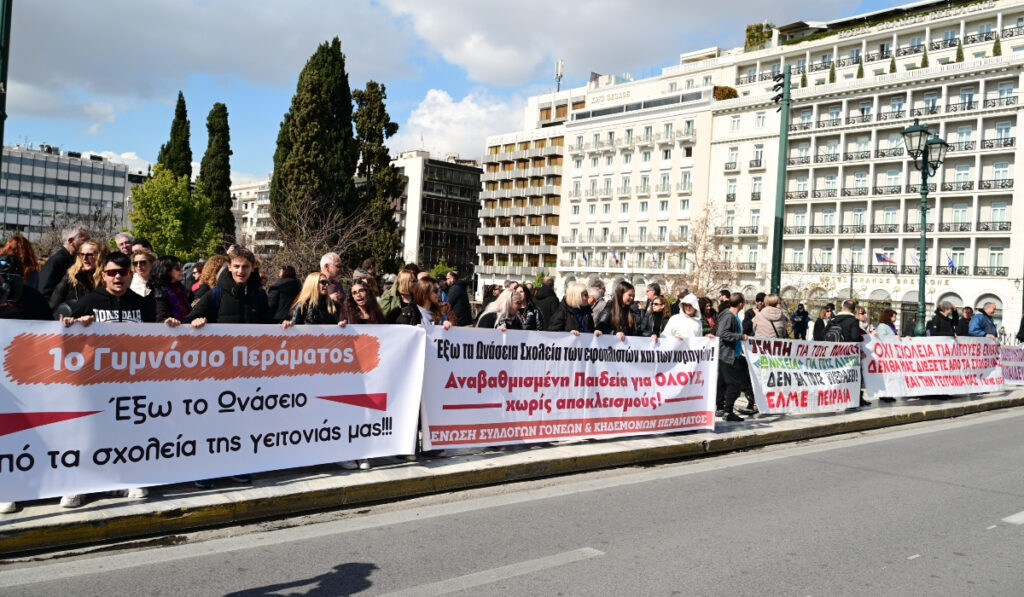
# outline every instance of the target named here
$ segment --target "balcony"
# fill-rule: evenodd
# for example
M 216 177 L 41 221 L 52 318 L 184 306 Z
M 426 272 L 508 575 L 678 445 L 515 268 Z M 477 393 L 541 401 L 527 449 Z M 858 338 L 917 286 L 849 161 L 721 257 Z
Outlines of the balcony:
M 729 226 L 719 226 L 714 228 L 715 234 L 719 236 L 729 236 L 733 234 L 733 227 Z
M 762 169 L 764 168 L 762 159 L 756 159 L 754 160 L 750 160 L 749 165 L 748 163 L 748 168 L 752 170 L 758 169 Z
M 835 225 L 823 225 L 821 226 L 810 226 L 810 234 L 815 235 L 835 234 Z
M 726 196 L 726 202 L 735 202 L 736 198 L 736 193 L 728 193 Z
M 988 41 L 993 41 L 996 33 L 990 30 L 989 32 L 972 34 L 964 36 L 964 45 L 966 45 Z
M 671 193 L 672 186 L 669 182 L 664 184 L 660 184 L 656 185 L 655 190 L 656 188 L 656 194 L 661 195 L 667 194 Z
M 677 193 L 684 194 L 690 194 L 692 191 L 692 185 L 688 183 L 677 183 Z
M 858 151 L 856 152 L 849 152 L 844 154 L 844 161 L 860 160 L 864 159 L 868 159 L 872 156 L 870 151 Z
M 911 184 L 906 186 L 906 193 L 920 193 L 922 184 Z M 927 188 L 928 192 L 934 192 L 936 189 L 936 183 L 928 183 Z
M 978 108 L 978 102 L 970 101 L 965 101 L 958 103 L 952 103 L 947 105 L 946 110 L 947 113 L 951 113 L 962 112 L 972 110 Z
M 752 192 L 751 195 L 750 200 L 753 201 L 760 201 L 761 199 L 761 192 Z
M 733 171 L 738 170 L 738 163 L 734 161 L 732 162 L 726 162 L 722 168 L 726 171 Z
M 816 155 L 814 158 L 814 163 L 831 163 L 839 161 L 840 155 L 837 151 L 836 153 L 829 153 Z
M 696 136 L 696 132 L 694 128 L 690 128 L 688 129 L 684 129 L 676 133 L 676 139 L 683 142 L 691 140 L 694 140 Z
M 904 148 L 900 147 L 894 147 L 896 148 L 880 149 L 875 151 L 875 158 L 899 157 L 904 155 Z
M 970 232 L 972 229 L 972 224 L 968 222 L 955 222 L 951 223 L 941 223 L 939 227 L 939 232 Z
M 826 119 L 818 120 L 815 125 L 816 128 L 824 128 L 838 126 L 842 124 L 842 119 L 838 118 L 830 118 Z
M 1002 266 L 993 267 L 975 266 L 975 276 L 990 276 L 1007 277 L 1009 273 L 1009 268 Z
M 958 182 L 945 182 L 941 184 L 941 191 L 964 191 L 973 190 L 974 186 L 973 181 L 960 181 Z
M 755 235 L 759 234 L 760 226 L 745 226 L 738 228 L 738 235 Z
M 991 108 L 1015 105 L 1018 103 L 1018 96 L 1004 96 L 1004 97 L 984 99 L 983 106 L 986 108 Z
M 998 148 L 1015 147 L 1015 137 L 1001 137 L 1003 138 L 987 139 L 981 140 L 981 149 L 989 149 Z
M 887 50 L 883 51 L 877 51 L 868 53 L 864 57 L 864 62 L 873 62 L 881 60 L 888 59 L 891 57 L 891 51 Z
M 808 197 L 808 191 L 792 191 L 786 193 L 785 198 L 788 199 L 804 199 Z
M 924 48 L 924 44 L 919 44 L 910 46 L 896 49 L 896 56 L 899 57 L 921 53 L 923 52 Z
M 1011 229 L 1011 221 L 979 221 L 977 225 L 977 230 L 980 232 L 1009 232 Z
M 900 270 L 902 274 L 917 275 L 921 274 L 921 266 L 917 265 L 903 265 Z M 927 275 L 931 274 L 931 267 L 925 267 L 923 272 Z
M 808 271 L 815 272 L 824 272 L 828 273 L 833 272 L 833 264 L 814 264 L 808 266 Z
M 846 123 L 850 125 L 854 124 L 867 123 L 871 122 L 874 118 L 869 114 L 863 114 L 861 115 L 849 117 L 846 119 Z
M 950 39 L 935 40 L 930 43 L 931 50 L 939 50 L 947 48 L 956 47 L 958 44 L 958 38 L 952 38 Z
M 812 194 L 813 198 L 835 198 L 838 194 L 838 189 L 830 189 L 814 190 Z
M 584 146 L 581 142 L 568 146 L 568 151 L 572 154 L 581 154 L 584 150 Z
M 1004 28 L 1002 32 L 1002 38 L 1007 38 L 1020 36 L 1024 35 L 1024 26 L 1020 26 L 1018 27 L 1014 27 Z
M 879 195 L 883 195 L 900 194 L 902 190 L 902 185 L 887 185 L 885 186 L 877 186 L 873 188 L 874 194 Z
M 908 223 L 904 225 L 904 232 L 913 233 L 917 233 L 921 232 L 921 227 L 920 223 Z M 925 232 L 932 232 L 935 226 L 931 223 L 927 223 L 925 227 Z
M 961 141 L 963 142 L 950 143 L 947 151 L 950 153 L 960 151 L 972 151 L 975 149 L 976 145 L 974 141 Z
M 808 121 L 791 124 L 789 127 L 789 131 L 792 132 L 806 131 L 811 129 L 812 122 Z
M 852 224 L 850 225 L 840 225 L 840 234 L 861 234 L 866 232 L 866 224 Z
M 838 264 L 837 269 L 837 273 L 864 273 L 864 266 L 860 264 Z
M 649 186 L 637 186 L 636 189 L 636 195 L 639 197 L 645 196 L 649 196 L 651 191 Z
M 641 147 L 646 146 L 652 146 L 653 140 L 653 135 L 644 135 L 640 136 L 634 137 L 636 145 Z
M 969 276 L 969 267 L 965 266 L 939 266 L 937 269 L 937 274 L 940 275 L 965 276 Z
M 829 70 L 831 66 L 831 61 L 820 61 L 822 62 L 812 63 L 808 65 L 808 71 L 813 73 L 814 72 Z
M 787 159 L 787 165 L 791 166 L 798 165 L 805 165 L 810 163 L 810 156 L 799 156 L 797 157 L 792 157 Z
M 869 188 L 865 186 L 866 187 L 844 187 L 841 194 L 845 197 L 852 196 L 867 196 L 869 193 Z
M 741 271 L 756 271 L 756 262 L 738 262 L 734 265 L 736 265 L 736 270 Z
M 880 265 L 869 265 L 869 273 L 874 274 L 897 274 L 898 270 L 897 266 L 890 264 L 884 264 Z
M 988 180 L 981 180 L 979 184 L 979 189 L 982 190 L 1009 189 L 1013 189 L 1013 179 L 992 179 Z
M 940 108 L 936 105 L 928 105 L 918 108 L 912 108 L 910 111 L 910 116 L 915 117 L 926 116 L 938 114 L 940 112 Z
M 804 263 L 782 263 L 782 271 L 787 272 L 800 272 L 804 271 Z
M 784 229 L 784 234 L 806 234 L 806 226 L 786 226 Z
M 894 234 L 899 232 L 900 228 L 899 224 L 872 224 L 872 232 L 877 233 Z
M 631 193 L 632 187 L 628 186 L 624 186 L 617 189 L 617 193 L 619 197 L 628 197 Z

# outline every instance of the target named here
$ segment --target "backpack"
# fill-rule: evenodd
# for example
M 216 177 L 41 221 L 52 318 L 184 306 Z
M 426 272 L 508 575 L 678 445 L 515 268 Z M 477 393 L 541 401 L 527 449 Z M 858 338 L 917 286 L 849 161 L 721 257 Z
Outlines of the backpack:
M 831 318 L 823 333 L 823 341 L 828 342 L 843 342 L 845 341 L 842 327 L 836 322 L 836 318 Z

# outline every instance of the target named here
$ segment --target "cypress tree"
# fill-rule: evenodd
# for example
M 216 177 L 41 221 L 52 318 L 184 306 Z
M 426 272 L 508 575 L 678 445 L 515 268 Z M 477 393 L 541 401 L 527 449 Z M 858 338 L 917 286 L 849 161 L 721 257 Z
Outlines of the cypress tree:
M 803 88 L 807 87 L 808 84 L 806 72 L 802 72 L 801 74 L 800 83 L 800 87 Z
M 964 62 L 964 55 L 962 43 L 962 40 L 958 39 L 957 42 L 957 48 L 955 56 L 955 62 Z
M 232 152 L 230 148 L 230 136 L 228 120 L 228 112 L 225 104 L 217 102 L 213 106 L 207 119 L 208 144 L 200 166 L 199 178 L 203 183 L 210 201 L 213 221 L 216 228 L 227 245 L 234 240 L 235 226 L 230 189 L 231 181 L 230 158 Z
M 278 135 L 270 193 L 272 214 L 279 233 L 285 235 L 300 233 L 289 224 L 290 215 L 300 211 L 317 215 L 325 221 L 333 217 L 347 217 L 359 208 L 353 177 L 355 173 L 358 153 L 352 127 L 352 98 L 340 41 L 336 36 L 331 42 L 321 44 L 307 62 L 300 74 L 289 112 L 284 115 Z
M 920 68 L 927 68 L 929 65 L 927 50 L 927 48 L 925 48 L 923 52 L 922 58 L 921 61 Z
M 372 80 L 367 82 L 366 89 L 353 91 L 356 108 L 354 117 L 360 157 L 357 173 L 366 182 L 362 188 L 363 202 L 367 207 L 369 237 L 365 243 L 365 249 L 352 259 L 353 267 L 365 257 L 374 257 L 383 271 L 397 270 L 400 265 L 398 261 L 401 242 L 394 217 L 393 200 L 401 195 L 404 183 L 399 172 L 391 163 L 391 156 L 384 142 L 398 132 L 398 124 L 391 121 L 385 105 L 386 87 Z
M 188 176 L 191 180 L 192 170 L 192 152 L 190 146 L 190 124 L 188 120 L 185 100 L 182 92 L 179 91 L 174 118 L 171 125 L 169 142 L 161 146 L 158 154 L 157 163 L 161 164 L 177 177 Z
M 891 59 L 889 67 L 889 73 L 895 73 L 897 72 L 896 61 L 895 63 L 895 58 L 894 55 Z
M 1001 56 L 1002 54 L 1000 36 L 996 34 L 992 50 L 992 56 Z
M 836 75 L 835 62 L 831 62 L 828 77 L 828 83 L 836 83 Z
M 858 68 L 856 74 L 856 78 L 860 79 L 864 77 L 864 73 L 863 62 L 859 62 L 858 64 Z

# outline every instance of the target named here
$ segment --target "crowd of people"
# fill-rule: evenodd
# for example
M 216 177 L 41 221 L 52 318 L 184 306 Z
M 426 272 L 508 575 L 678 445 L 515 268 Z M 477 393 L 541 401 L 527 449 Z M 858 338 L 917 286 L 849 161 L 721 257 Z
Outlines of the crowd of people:
M 622 342 L 628 337 L 716 338 L 719 343 L 719 373 L 716 416 L 734 423 L 756 413 L 750 379 L 740 343 L 749 337 L 807 339 L 808 331 L 816 341 L 859 342 L 868 334 L 883 336 L 912 335 L 912 330 L 896 330 L 897 313 L 884 308 L 872 323 L 865 308 L 852 301 L 843 301 L 838 312 L 832 303 L 820 307 L 815 319 L 802 303 L 788 314 L 779 295 L 758 293 L 749 309 L 745 295 L 722 290 L 717 298 L 699 297 L 685 289 L 671 298 L 656 283 L 646 285 L 642 302 L 632 284 L 620 280 L 609 294 L 603 282 L 568 284 L 559 300 L 552 277 L 545 277 L 539 286 L 513 281 L 485 288 L 478 315 L 474 316 L 467 282 L 453 270 L 437 280 L 413 263 L 407 264 L 395 275 L 383 276 L 373 258 L 346 274 L 341 257 L 333 252 L 321 256 L 320 270 L 299 276 L 294 266 L 281 266 L 275 282 L 267 285 L 257 257 L 246 248 L 232 245 L 225 254 L 186 264 L 174 255 L 157 255 L 148 241 L 123 232 L 108 240 L 91 239 L 86 229 L 76 226 L 63 230 L 63 246 L 41 263 L 30 242 L 20 236 L 11 237 L 0 250 L 0 319 L 59 320 L 66 326 L 132 322 L 201 328 L 207 323 L 302 325 L 346 325 L 377 324 L 458 326 L 616 336 Z M 932 336 L 999 337 L 992 316 L 997 306 L 987 302 L 976 314 L 969 306 L 960 311 L 944 300 L 926 326 Z M 345 469 L 369 469 L 369 461 L 339 461 Z M 80 506 L 82 495 L 63 496 L 62 507 Z M 134 488 L 120 492 L 131 498 L 146 498 L 147 489 Z M 232 476 L 236 483 L 251 483 L 251 474 Z M 748 407 L 736 409 L 736 400 L 745 393 Z M 195 481 L 200 488 L 212 488 L 215 480 Z M 0 513 L 14 510 L 14 503 L 0 503 Z M 1024 343 L 1024 321 L 1016 339 Z

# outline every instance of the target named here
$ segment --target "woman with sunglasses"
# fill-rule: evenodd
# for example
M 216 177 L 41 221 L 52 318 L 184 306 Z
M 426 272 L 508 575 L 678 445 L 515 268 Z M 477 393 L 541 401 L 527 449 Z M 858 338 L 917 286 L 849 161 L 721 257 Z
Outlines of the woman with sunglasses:
M 148 281 L 152 264 L 156 261 L 156 256 L 152 251 L 142 248 L 133 251 L 130 257 L 133 276 L 131 286 L 131 290 L 144 297 L 148 296 L 152 289 L 148 285 Z
M 70 315 L 78 301 L 102 284 L 102 275 L 98 265 L 104 258 L 107 252 L 106 247 L 97 241 L 93 240 L 87 240 L 80 245 L 75 261 L 64 277 L 57 285 L 50 297 L 49 306 L 57 319 Z
M 546 328 L 544 318 L 540 310 L 533 301 L 533 292 L 529 287 L 518 283 L 513 286 L 513 293 L 522 305 L 518 313 L 521 325 L 519 329 L 531 331 L 544 331 Z
M 656 339 L 661 336 L 669 320 L 672 316 L 671 311 L 671 307 L 665 297 L 661 295 L 656 295 L 651 300 L 648 309 L 641 312 L 640 327 L 640 335 L 650 337 Z
M 188 293 L 183 283 L 183 270 L 180 260 L 175 256 L 161 256 L 152 266 L 147 284 L 151 291 L 155 306 L 156 321 L 165 321 L 170 318 L 180 322 L 187 316 L 191 309 Z
M 289 318 L 281 322 L 282 329 L 287 329 L 297 324 L 320 325 L 334 325 L 339 323 L 340 315 L 336 305 L 329 295 L 330 280 L 323 274 L 318 271 L 307 275 L 300 291 L 293 304 Z

